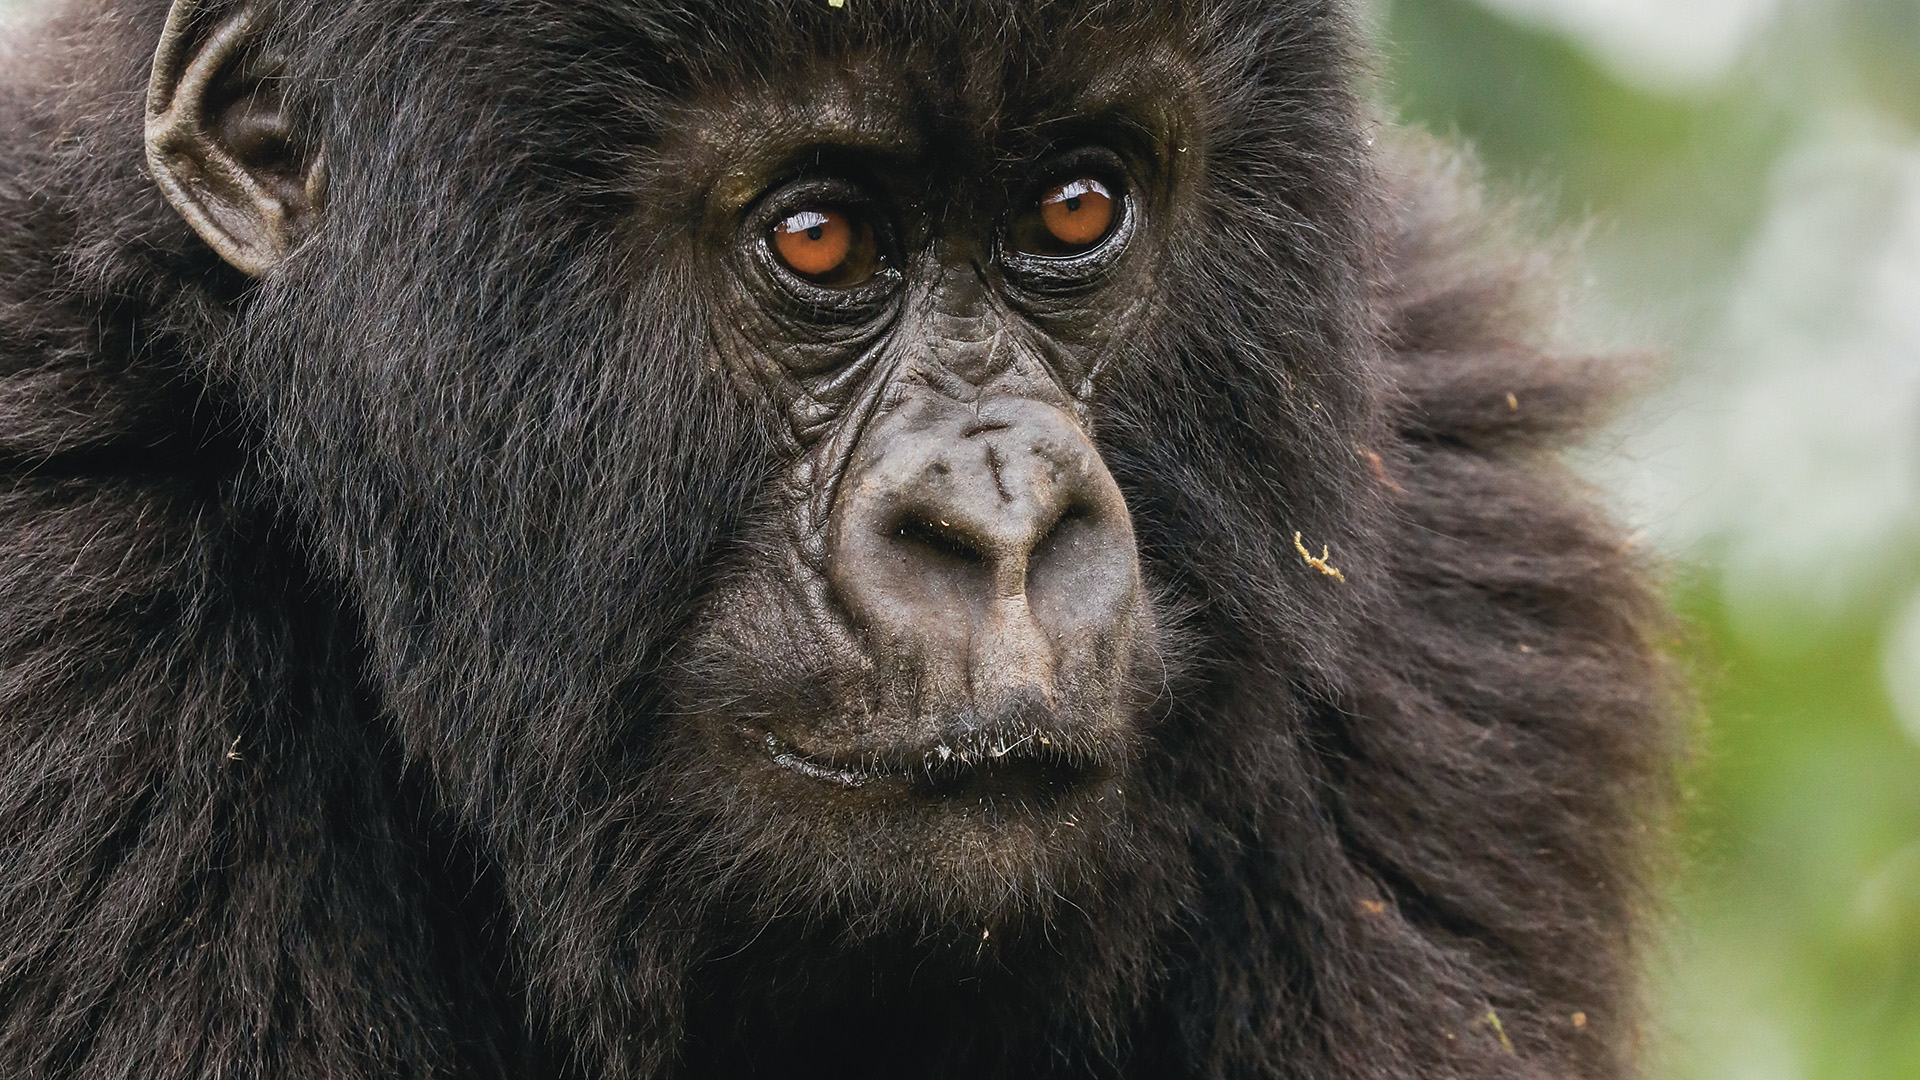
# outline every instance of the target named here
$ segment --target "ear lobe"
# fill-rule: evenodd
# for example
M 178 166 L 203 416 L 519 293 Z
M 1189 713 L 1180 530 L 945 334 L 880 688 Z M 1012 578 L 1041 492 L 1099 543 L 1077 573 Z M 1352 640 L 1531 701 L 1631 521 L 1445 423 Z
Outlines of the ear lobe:
M 306 146 L 290 126 L 283 108 L 275 63 L 258 54 L 262 18 L 250 2 L 231 7 L 206 0 L 175 0 L 156 54 L 147 99 L 145 131 L 147 164 L 170 204 L 225 261 L 251 276 L 270 271 L 316 223 L 326 188 L 324 154 Z

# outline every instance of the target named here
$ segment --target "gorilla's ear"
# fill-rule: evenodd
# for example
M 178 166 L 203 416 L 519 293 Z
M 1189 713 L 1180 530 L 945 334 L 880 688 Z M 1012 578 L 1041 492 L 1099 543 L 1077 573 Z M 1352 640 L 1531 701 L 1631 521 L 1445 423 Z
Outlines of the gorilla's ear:
M 264 18 L 249 0 L 234 5 L 211 0 L 175 0 L 155 56 L 146 108 L 145 138 L 148 166 L 167 200 L 222 258 L 248 275 L 261 275 L 274 267 L 315 223 L 324 195 L 326 172 L 324 155 L 294 132 L 283 109 L 279 65 L 260 50 Z

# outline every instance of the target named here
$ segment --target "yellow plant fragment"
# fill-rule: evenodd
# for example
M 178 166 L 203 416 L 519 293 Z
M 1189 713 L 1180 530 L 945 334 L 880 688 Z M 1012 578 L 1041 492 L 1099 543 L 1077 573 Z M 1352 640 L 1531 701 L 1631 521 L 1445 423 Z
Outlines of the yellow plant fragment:
M 1303 543 L 1301 533 L 1297 530 L 1293 536 L 1296 549 L 1306 563 L 1324 574 L 1344 583 L 1346 579 L 1342 571 L 1330 565 L 1328 561 L 1329 549 L 1325 544 L 1319 557 L 1313 556 Z
M 1484 1018 L 1498 1038 L 1504 1049 L 1510 1054 L 1515 1054 L 1514 1046 L 1505 1032 L 1499 1017 L 1494 1010 L 1489 1009 Z

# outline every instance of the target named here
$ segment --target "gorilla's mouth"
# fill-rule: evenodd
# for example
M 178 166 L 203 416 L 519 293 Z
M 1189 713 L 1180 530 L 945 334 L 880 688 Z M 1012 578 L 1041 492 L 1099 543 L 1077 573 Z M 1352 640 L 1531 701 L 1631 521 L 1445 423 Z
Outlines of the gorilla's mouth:
M 1100 747 L 1084 747 L 1036 730 L 1013 737 L 999 736 L 938 743 L 923 749 L 886 754 L 864 754 L 849 761 L 808 753 L 770 732 L 762 732 L 762 744 L 773 766 L 808 778 L 847 788 L 859 788 L 880 783 L 903 786 L 924 797 L 943 799 L 1003 796 L 1048 799 L 1089 786 L 1114 775 L 1115 767 Z

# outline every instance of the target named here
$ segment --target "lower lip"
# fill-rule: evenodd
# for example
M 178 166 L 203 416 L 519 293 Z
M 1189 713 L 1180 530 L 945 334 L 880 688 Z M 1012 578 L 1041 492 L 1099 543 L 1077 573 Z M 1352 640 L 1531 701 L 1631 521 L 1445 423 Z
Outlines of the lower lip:
M 1035 806 L 1050 806 L 1064 799 L 1082 797 L 1111 779 L 1109 771 L 1092 765 L 1050 777 L 1043 772 L 1029 776 L 1017 765 L 1014 775 L 995 778 L 992 767 L 1003 759 L 1014 758 L 1026 740 L 987 750 L 970 763 L 984 768 L 980 773 L 965 768 L 959 776 L 942 776 L 941 764 L 959 755 L 945 746 L 936 746 L 928 755 L 930 765 L 924 781 L 910 768 L 864 760 L 849 767 L 826 763 L 812 757 L 765 729 L 739 732 L 775 768 L 845 792 L 861 791 L 864 798 L 909 798 L 916 795 L 943 803 L 956 798 L 963 802 L 1004 798 L 1017 788 L 1025 791 Z
M 811 762 L 785 746 L 769 732 L 765 736 L 764 743 L 772 761 L 776 766 L 810 778 L 836 784 L 848 788 L 860 787 L 875 778 L 872 774 L 828 767 Z

